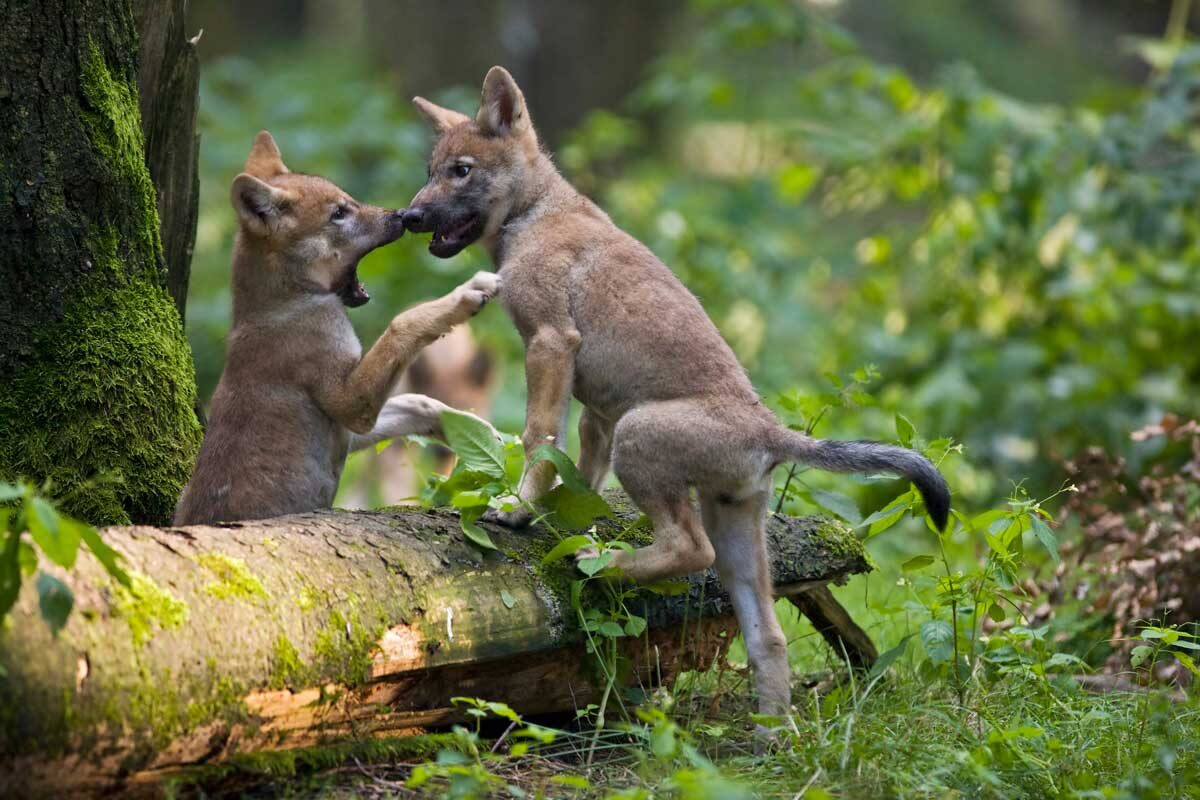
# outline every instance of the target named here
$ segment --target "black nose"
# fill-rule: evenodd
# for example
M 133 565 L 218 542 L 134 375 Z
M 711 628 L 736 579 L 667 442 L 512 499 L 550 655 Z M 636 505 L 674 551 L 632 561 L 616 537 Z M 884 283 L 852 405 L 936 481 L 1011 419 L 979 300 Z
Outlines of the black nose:
M 425 210 L 420 206 L 407 208 L 401 212 L 401 219 L 406 229 L 415 232 L 423 232 L 423 228 L 426 218 Z

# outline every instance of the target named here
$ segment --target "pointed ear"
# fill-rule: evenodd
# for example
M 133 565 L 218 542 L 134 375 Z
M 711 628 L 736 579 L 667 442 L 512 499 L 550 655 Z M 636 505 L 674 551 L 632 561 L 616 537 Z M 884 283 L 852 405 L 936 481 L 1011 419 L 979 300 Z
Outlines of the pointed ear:
M 481 105 L 476 118 L 477 125 L 486 132 L 503 136 L 514 134 L 519 135 L 534 135 L 522 92 L 508 71 L 501 66 L 494 66 L 487 74 L 483 82 Z
M 287 173 L 288 169 L 283 163 L 280 152 L 271 134 L 265 130 L 259 132 L 255 139 L 244 168 L 245 172 L 263 179 L 269 179 L 277 175 Z
M 241 224 L 254 233 L 261 236 L 269 235 L 279 222 L 291 198 L 290 194 L 284 190 L 276 188 L 254 176 L 246 173 L 241 173 L 235 179 L 231 188 L 231 201 Z
M 413 103 L 417 109 L 426 119 L 437 134 L 442 135 L 451 129 L 471 120 L 468 116 L 454 110 L 445 108 L 429 101 L 422 97 L 418 96 L 413 98 Z

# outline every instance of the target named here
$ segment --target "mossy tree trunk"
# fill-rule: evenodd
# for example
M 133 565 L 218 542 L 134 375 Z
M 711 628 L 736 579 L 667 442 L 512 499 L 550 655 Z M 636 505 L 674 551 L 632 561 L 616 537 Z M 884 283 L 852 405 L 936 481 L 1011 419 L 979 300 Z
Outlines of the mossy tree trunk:
M 581 708 L 601 696 L 596 657 L 588 654 L 572 600 L 571 582 L 581 577 L 571 560 L 542 564 L 558 538 L 541 527 L 519 532 L 487 525 L 498 551 L 481 552 L 467 541 L 451 511 L 323 512 L 249 523 L 177 528 L 124 527 L 106 529 L 104 538 L 123 555 L 134 579 L 131 590 L 116 586 L 88 553 L 70 573 L 55 572 L 74 591 L 76 610 L 56 637 L 40 619 L 36 588 L 25 585 L 0 646 L 0 796 L 100 792 L 150 785 L 181 771 L 283 749 L 309 748 L 404 733 L 462 718 L 450 698 L 470 696 L 505 702 L 524 715 Z M 628 607 L 649 623 L 645 633 L 620 639 L 630 679 L 649 689 L 683 669 L 705 668 L 722 658 L 737 626 L 728 597 L 711 571 L 691 577 L 687 591 L 671 596 L 648 594 Z M 779 595 L 820 589 L 827 583 L 870 568 L 862 546 L 849 530 L 825 519 L 773 516 L 768 525 L 774 584 Z M 610 494 L 618 515 L 599 523 L 599 537 L 644 541 L 646 531 L 628 502 Z M 581 604 L 604 610 L 603 593 L 586 588 Z
M 130 0 L 0 0 L 0 193 L 0 447 L 0 480 L 27 479 L 47 484 L 69 512 L 94 523 L 166 522 L 190 469 L 201 434 L 193 408 L 195 397 L 194 370 L 178 312 L 165 287 L 166 272 L 153 187 L 146 165 L 137 95 L 137 30 Z

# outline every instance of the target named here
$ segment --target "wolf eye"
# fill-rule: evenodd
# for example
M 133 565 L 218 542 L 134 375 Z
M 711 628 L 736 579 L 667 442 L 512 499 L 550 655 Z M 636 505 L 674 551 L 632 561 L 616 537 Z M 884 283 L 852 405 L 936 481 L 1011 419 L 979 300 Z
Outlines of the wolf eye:
M 453 174 L 458 178 L 465 178 L 471 172 L 471 165 L 463 163 L 454 165 L 453 170 Z
M 348 208 L 343 205 L 338 205 L 331 214 L 331 220 L 336 222 L 345 219 L 348 214 Z

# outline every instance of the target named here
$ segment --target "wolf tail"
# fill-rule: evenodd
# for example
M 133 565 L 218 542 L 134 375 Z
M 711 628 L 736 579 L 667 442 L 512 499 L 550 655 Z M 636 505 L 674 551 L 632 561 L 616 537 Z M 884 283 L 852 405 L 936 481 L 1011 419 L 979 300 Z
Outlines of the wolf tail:
M 832 472 L 889 471 L 908 478 L 918 489 L 923 497 L 927 512 L 939 530 L 943 530 L 947 523 L 950 504 L 949 490 L 945 480 L 934 465 L 924 456 L 912 450 L 871 441 L 845 441 L 814 439 L 804 434 L 781 427 L 777 429 L 774 445 L 774 453 L 780 460 L 798 462 Z

